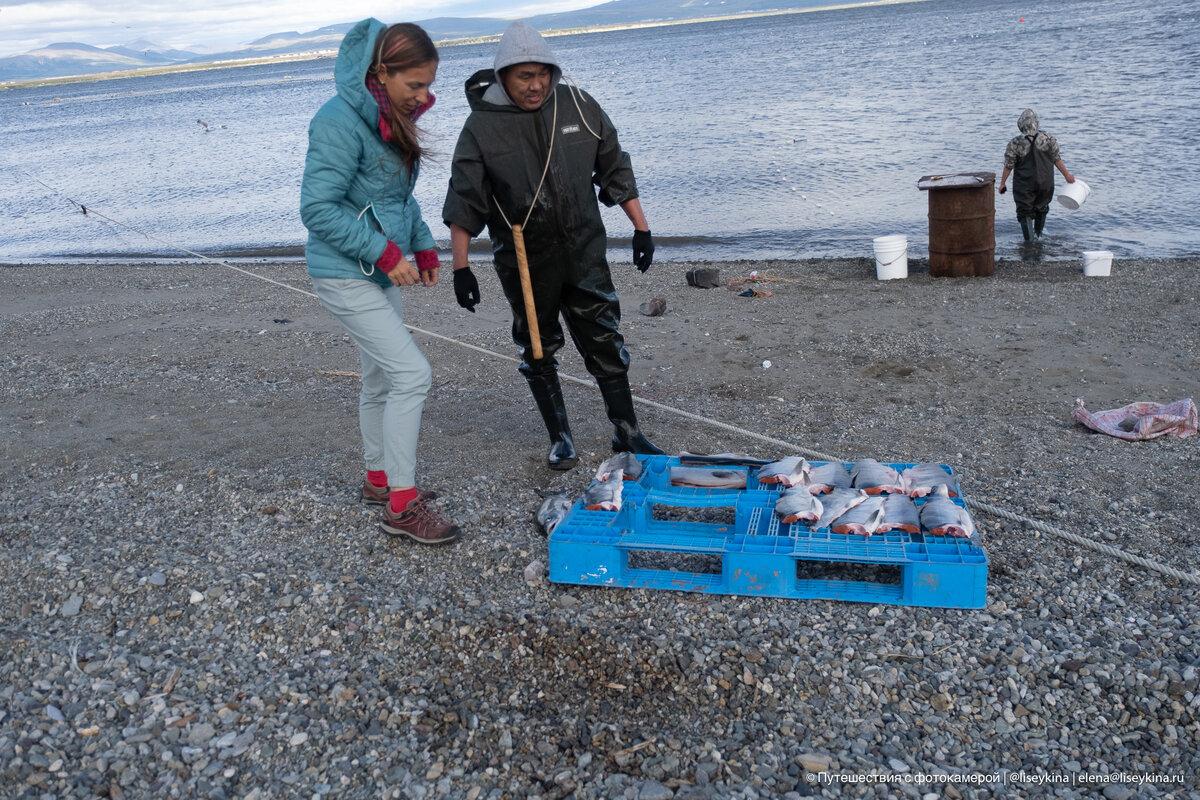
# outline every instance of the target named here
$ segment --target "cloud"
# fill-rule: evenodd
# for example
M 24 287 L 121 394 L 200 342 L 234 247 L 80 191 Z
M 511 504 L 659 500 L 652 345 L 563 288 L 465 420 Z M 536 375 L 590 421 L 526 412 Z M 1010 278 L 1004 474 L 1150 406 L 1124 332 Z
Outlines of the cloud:
M 266 0 L 246 4 L 243 0 L 210 0 L 188 4 L 158 0 L 130 0 L 126 2 L 79 2 L 75 0 L 0 0 L 0 57 L 22 53 L 56 42 L 79 41 L 103 47 L 122 44 L 144 38 L 166 47 L 184 48 L 199 44 L 214 50 L 234 49 L 247 42 L 272 33 L 292 30 L 305 31 L 333 24 L 351 22 L 372 15 L 389 22 L 397 20 L 397 4 L 375 0 L 304 1 Z M 404 4 L 406 18 L 417 20 L 440 16 L 491 16 L 514 18 L 593 5 L 600 0 L 528 0 L 511 4 L 502 0 L 453 0 L 449 3 L 436 0 L 410 0 Z

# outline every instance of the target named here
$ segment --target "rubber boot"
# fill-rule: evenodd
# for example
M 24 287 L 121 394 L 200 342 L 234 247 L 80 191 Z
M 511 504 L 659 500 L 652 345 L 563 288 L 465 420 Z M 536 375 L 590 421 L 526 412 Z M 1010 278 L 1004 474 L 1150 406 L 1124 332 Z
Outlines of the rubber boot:
M 665 455 L 663 451 L 651 442 L 641 433 L 636 418 L 630 389 L 627 377 L 623 375 L 615 377 L 597 379 L 606 408 L 607 414 L 615 429 L 611 444 L 613 452 L 631 452 L 640 454 Z
M 1036 213 L 1034 224 L 1034 235 L 1040 239 L 1043 233 L 1048 213 L 1048 210 L 1041 210 Z
M 572 469 L 576 465 L 578 460 L 570 429 L 560 383 L 556 372 L 550 372 L 526 376 L 530 389 L 548 432 L 551 443 L 547 458 L 547 464 L 550 469 L 563 471 Z
M 1025 241 L 1028 242 L 1032 241 L 1034 236 L 1034 220 L 1026 217 L 1018 217 Z

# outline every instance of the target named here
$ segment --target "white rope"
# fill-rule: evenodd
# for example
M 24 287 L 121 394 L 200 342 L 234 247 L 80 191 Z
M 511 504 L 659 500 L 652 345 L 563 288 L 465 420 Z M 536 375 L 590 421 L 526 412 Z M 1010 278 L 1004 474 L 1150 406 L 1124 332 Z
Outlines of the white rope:
M 996 517 L 1016 522 L 1096 552 L 1148 569 L 1189 584 L 1200 585 L 1200 575 L 1186 572 L 1020 514 L 980 501 L 967 498 L 966 503 L 973 508 Z M 641 405 L 812 458 L 825 461 L 846 461 L 837 457 L 737 426 L 652 400 L 633 395 L 632 399 Z M 169 248 L 183 252 L 207 262 L 214 263 L 267 283 L 316 299 L 315 293 L 258 274 L 222 260 L 212 258 L 173 243 L 105 215 L 71 198 L 61 191 L 17 167 L 26 176 L 88 213 L 142 235 Z M 410 331 L 465 348 L 484 355 L 519 364 L 520 359 L 410 325 L 405 325 Z M 594 381 L 560 373 L 561 378 L 584 387 L 598 388 Z
M 582 95 L 582 90 L 577 87 L 572 79 L 563 74 L 562 80 L 567 86 L 578 113 L 583 124 L 592 136 L 598 140 L 603 138 L 592 129 L 581 109 L 580 104 L 581 98 L 586 105 L 586 99 Z M 575 97 L 578 92 L 579 98 Z

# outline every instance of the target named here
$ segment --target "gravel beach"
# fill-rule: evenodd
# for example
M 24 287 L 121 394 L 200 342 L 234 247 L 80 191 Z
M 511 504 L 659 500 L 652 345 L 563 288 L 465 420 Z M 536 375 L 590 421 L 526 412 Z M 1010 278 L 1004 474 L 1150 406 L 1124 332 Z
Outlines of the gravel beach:
M 582 464 L 566 475 L 544 469 L 545 435 L 515 365 L 432 337 L 417 337 L 435 371 L 420 442 L 419 478 L 465 531 L 461 542 L 436 550 L 386 538 L 357 497 L 362 468 L 357 430 L 357 351 L 315 300 L 210 264 L 0 265 L 0 795 L 17 797 L 206 798 L 672 798 L 1053 796 L 1184 797 L 1200 789 L 1200 604 L 1194 587 L 1005 522 L 979 516 L 991 562 L 987 609 L 962 611 L 555 586 L 545 581 L 546 542 L 532 521 L 542 490 L 580 491 L 606 452 L 608 428 L 597 391 L 565 383 Z M 759 271 L 772 298 L 686 287 L 683 263 L 612 267 L 622 295 L 635 394 L 843 457 L 944 461 L 962 470 L 965 493 L 1191 572 L 1200 572 L 1199 439 L 1130 443 L 1088 432 L 1069 418 L 1076 396 L 1095 411 L 1135 401 L 1200 397 L 1199 260 L 1117 262 L 1111 279 L 1084 279 L 1073 263 L 1001 262 L 993 279 L 934 280 L 916 263 L 908 280 L 878 284 L 868 260 L 714 263 L 726 280 Z M 509 318 L 493 271 L 477 263 L 484 301 L 474 316 L 456 307 L 449 283 L 408 293 L 410 324 L 510 356 Z M 642 426 L 664 449 L 777 455 L 744 438 L 646 409 Z M 308 289 L 301 263 L 244 263 L 253 273 Z M 1023 771 L 1075 784 L 950 783 Z M 1080 774 L 1162 775 L 1162 784 L 1079 784 Z M 830 784 L 817 776 L 900 775 L 895 783 Z M 637 305 L 656 296 L 667 300 L 664 317 L 641 317 Z M 561 354 L 564 372 L 586 376 L 570 346 Z

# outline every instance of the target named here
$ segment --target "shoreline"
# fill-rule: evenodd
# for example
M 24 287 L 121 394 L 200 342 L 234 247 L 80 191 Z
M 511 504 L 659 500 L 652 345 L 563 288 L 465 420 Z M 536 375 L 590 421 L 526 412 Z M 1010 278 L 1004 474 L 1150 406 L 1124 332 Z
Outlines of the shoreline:
M 378 797 L 380 782 L 410 797 L 673 798 L 841 796 L 819 774 L 1035 774 L 1101 763 L 1104 773 L 1160 774 L 1193 786 L 1191 733 L 1200 720 L 1195 634 L 1200 598 L 1176 581 L 989 516 L 977 518 L 988 554 L 987 608 L 973 611 L 567 586 L 546 582 L 547 542 L 531 521 L 545 491 L 581 492 L 608 451 L 611 427 L 596 389 L 562 382 L 581 464 L 564 474 L 545 468 L 546 433 L 511 356 L 511 318 L 494 273 L 478 269 L 483 302 L 472 315 L 457 307 L 450 284 L 405 290 L 404 313 L 434 374 L 419 433 L 418 481 L 465 533 L 448 548 L 424 548 L 380 534 L 377 509 L 362 505 L 356 347 L 314 299 L 224 268 L 130 265 L 0 268 L 0 614 L 6 622 L 0 656 L 8 713 L 0 717 L 0 763 L 6 784 L 61 796 L 203 796 L 285 796 Z M 1130 443 L 1087 431 L 1069 418 L 1075 396 L 1096 411 L 1140 399 L 1170 400 L 1196 393 L 1200 358 L 1193 280 L 1200 261 L 1124 261 L 1109 279 L 1085 279 L 1045 264 L 1006 261 L 993 279 L 877 281 L 866 260 L 758 262 L 773 298 L 686 287 L 681 263 L 616 273 L 636 395 L 841 457 L 944 461 L 958 469 L 965 494 L 1194 572 L 1200 571 L 1200 533 L 1191 485 L 1200 462 L 1197 439 Z M 664 450 L 782 456 L 733 433 L 644 407 L 640 425 Z M 309 278 L 296 263 L 255 265 L 259 278 L 306 290 Z M 587 375 L 571 345 L 559 352 L 564 374 Z M 666 315 L 642 317 L 639 302 L 663 297 Z M 718 262 L 724 276 L 743 274 L 742 262 Z
M 75 75 L 0 81 L 0 91 L 42 88 L 51 86 L 207 71 L 317 60 L 336 57 L 337 49 L 322 50 L 199 63 L 190 63 Z M 741 20 L 862 8 L 901 5 L 922 2 L 927 0 L 864 0 L 860 1 L 807 8 L 783 9 L 673 20 L 659 20 L 547 30 L 542 32 L 543 37 L 560 37 Z M 435 45 L 440 48 L 476 45 L 499 41 L 500 34 L 479 37 L 463 37 L 436 41 Z

